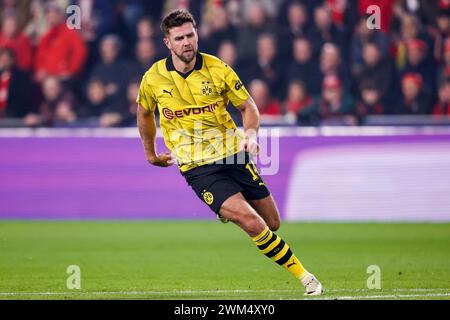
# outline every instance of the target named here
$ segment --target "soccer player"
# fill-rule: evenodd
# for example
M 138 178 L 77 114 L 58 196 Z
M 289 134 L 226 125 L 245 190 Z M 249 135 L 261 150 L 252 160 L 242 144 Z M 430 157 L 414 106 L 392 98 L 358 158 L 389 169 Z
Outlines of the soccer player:
M 198 37 L 195 20 L 189 12 L 184 10 L 175 10 L 165 16 L 160 26 L 164 34 L 164 43 L 170 51 L 169 57 L 155 62 L 143 77 L 136 102 L 138 106 L 137 117 L 139 131 L 144 148 L 147 161 L 154 166 L 167 167 L 177 162 L 179 169 L 187 182 L 195 192 L 217 215 L 223 222 L 232 221 L 245 231 L 252 239 L 256 246 L 268 257 L 286 269 L 306 287 L 305 295 L 319 295 L 323 293 L 323 287 L 313 274 L 307 271 L 285 242 L 273 232 L 280 227 L 280 216 L 273 198 L 259 174 L 251 158 L 259 152 L 257 137 L 259 125 L 259 112 L 253 100 L 237 75 L 232 69 L 218 58 L 198 51 Z M 160 125 L 166 145 L 171 152 L 157 153 L 155 141 L 156 134 L 155 111 L 157 105 L 159 110 Z M 244 132 L 237 128 L 226 108 L 230 100 L 242 115 Z

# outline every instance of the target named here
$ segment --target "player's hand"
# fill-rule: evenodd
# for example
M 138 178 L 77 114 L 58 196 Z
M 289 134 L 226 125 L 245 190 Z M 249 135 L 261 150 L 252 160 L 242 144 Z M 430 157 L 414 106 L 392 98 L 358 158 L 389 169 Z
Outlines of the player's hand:
M 257 139 L 253 138 L 246 136 L 242 142 L 241 143 L 241 147 L 240 149 L 245 151 L 252 155 L 258 155 L 259 151 L 259 145 L 256 140 Z
M 159 154 L 155 157 L 148 157 L 147 160 L 150 164 L 157 166 L 164 167 L 168 167 L 174 164 L 175 163 L 175 159 L 172 156 L 170 152 L 167 152 Z

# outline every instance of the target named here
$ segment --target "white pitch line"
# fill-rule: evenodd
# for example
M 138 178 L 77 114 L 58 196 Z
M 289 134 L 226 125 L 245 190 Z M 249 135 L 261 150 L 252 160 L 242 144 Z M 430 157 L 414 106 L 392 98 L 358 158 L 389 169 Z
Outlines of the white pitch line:
M 380 295 L 358 296 L 342 296 L 330 297 L 328 299 L 325 295 L 322 299 L 320 295 L 318 298 L 320 299 L 329 300 L 335 299 L 342 300 L 353 300 L 374 299 L 378 299 L 383 298 L 387 299 L 396 298 L 408 298 L 429 297 L 439 297 L 450 296 L 450 293 L 426 293 L 422 294 L 412 294 Z
M 61 292 L 0 292 L 0 296 L 41 296 L 64 295 L 97 295 L 101 296 L 114 295 L 176 295 L 215 294 L 233 294 L 246 293 L 250 294 L 273 293 L 285 293 L 294 292 L 298 294 L 299 290 L 238 290 L 190 290 L 168 291 L 122 291 L 88 292 L 79 291 Z M 341 296 L 329 297 L 333 299 L 358 299 L 383 298 L 391 298 L 431 296 L 450 296 L 450 292 L 438 293 L 427 293 L 425 292 L 449 291 L 449 288 L 432 288 L 428 289 L 424 288 L 399 288 L 395 289 L 387 289 L 383 292 L 423 292 L 425 293 L 408 295 L 402 294 L 395 294 L 360 296 Z M 353 292 L 357 293 L 366 292 L 375 292 L 378 290 L 360 289 L 330 289 L 325 292 L 331 293 L 346 292 Z

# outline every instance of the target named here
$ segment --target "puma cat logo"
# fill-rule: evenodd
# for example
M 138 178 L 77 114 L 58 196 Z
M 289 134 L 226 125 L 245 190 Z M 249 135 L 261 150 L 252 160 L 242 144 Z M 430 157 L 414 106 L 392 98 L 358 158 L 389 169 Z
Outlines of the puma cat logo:
M 163 93 L 167 93 L 168 94 L 172 97 L 173 97 L 172 93 L 173 89 L 173 87 L 170 91 L 170 92 L 164 89 L 163 88 Z
M 287 265 L 287 269 L 288 268 L 296 264 L 296 263 L 293 259 L 292 263 Z

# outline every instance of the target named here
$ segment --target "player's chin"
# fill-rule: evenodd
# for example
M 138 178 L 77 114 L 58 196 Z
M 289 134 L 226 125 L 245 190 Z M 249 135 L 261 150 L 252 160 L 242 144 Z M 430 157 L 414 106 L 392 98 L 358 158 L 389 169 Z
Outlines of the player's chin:
M 188 51 L 184 51 L 182 55 L 184 59 L 184 60 L 189 62 L 192 61 L 195 55 L 195 51 L 194 50 L 190 50 Z

